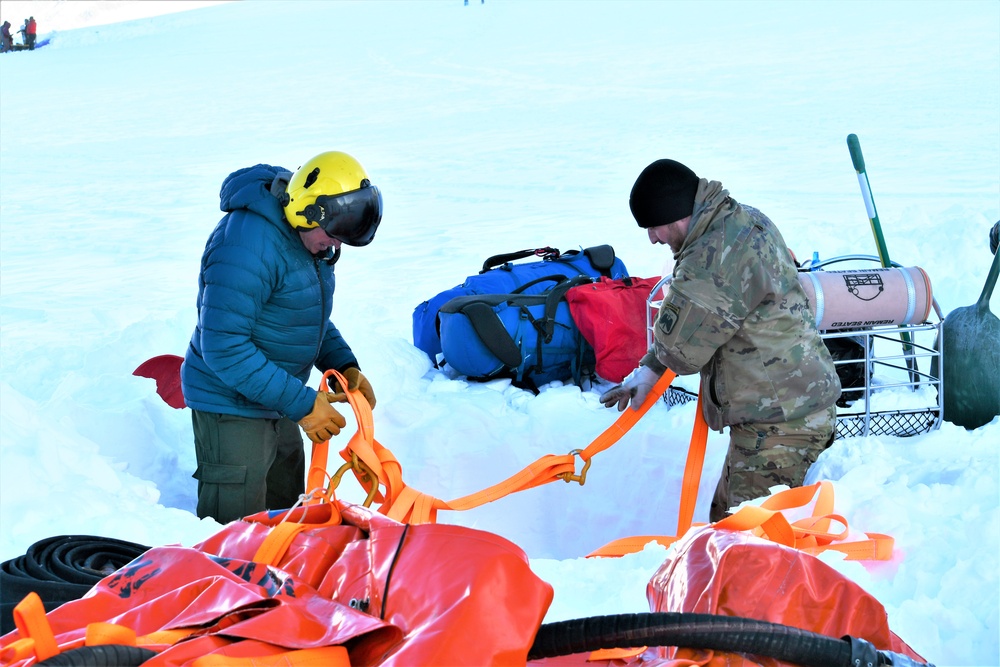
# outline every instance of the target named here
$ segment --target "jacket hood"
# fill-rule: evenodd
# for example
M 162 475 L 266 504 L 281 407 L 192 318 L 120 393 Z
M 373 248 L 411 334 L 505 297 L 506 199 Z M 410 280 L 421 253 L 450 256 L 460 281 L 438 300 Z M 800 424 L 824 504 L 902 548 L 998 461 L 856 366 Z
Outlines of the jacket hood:
M 279 199 L 292 173 L 280 167 L 262 164 L 232 172 L 224 181 L 220 191 L 220 209 L 226 213 L 244 209 L 256 213 L 274 222 L 284 222 L 284 213 Z

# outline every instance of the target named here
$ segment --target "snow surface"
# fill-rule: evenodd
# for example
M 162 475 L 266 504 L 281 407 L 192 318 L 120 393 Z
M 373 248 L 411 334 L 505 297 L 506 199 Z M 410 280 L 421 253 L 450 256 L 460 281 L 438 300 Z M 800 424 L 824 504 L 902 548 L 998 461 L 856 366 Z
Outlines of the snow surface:
M 617 418 L 596 401 L 602 387 L 546 386 L 538 397 L 499 381 L 480 385 L 435 368 L 411 343 L 411 312 L 420 302 L 476 273 L 486 256 L 546 244 L 565 250 L 610 242 L 635 276 L 659 275 L 671 265 L 667 249 L 650 245 L 628 215 L 627 194 L 638 171 L 655 158 L 675 157 L 771 216 L 800 258 L 876 252 L 845 138 L 858 133 L 891 258 L 927 270 L 943 312 L 976 302 L 991 261 L 985 235 L 1000 215 L 1000 4 L 992 1 L 897 3 L 471 2 L 245 2 L 54 33 L 41 10 L 34 13 L 48 47 L 0 56 L 0 560 L 16 557 L 37 540 L 56 534 L 98 534 L 151 545 L 198 542 L 220 526 L 196 518 L 190 414 L 168 408 L 132 370 L 151 355 L 184 352 L 192 328 L 200 249 L 218 219 L 218 187 L 229 172 L 260 162 L 295 168 L 319 151 L 338 149 L 357 155 L 386 196 L 385 220 L 373 245 L 343 252 L 333 318 L 352 345 L 377 392 L 376 437 L 400 459 L 409 485 L 446 500 L 498 482 L 540 456 L 584 447 Z M 897 551 L 891 563 L 864 564 L 823 557 L 881 600 L 895 632 L 937 665 L 1000 665 L 1000 490 L 1000 419 L 971 432 L 947 423 L 923 437 L 841 438 L 813 467 L 806 481 L 833 480 L 838 510 L 855 530 L 894 535 Z M 679 485 L 695 407 L 658 405 L 617 446 L 595 457 L 586 485 L 550 484 L 465 513 L 443 513 L 441 520 L 501 533 L 527 550 L 533 569 L 557 590 L 546 621 L 647 610 L 644 586 L 667 552 L 656 545 L 623 559 L 584 559 L 586 553 L 620 536 L 675 533 Z M 712 433 L 695 520 L 704 522 L 728 437 Z M 360 502 L 360 491 L 346 479 L 340 497 Z

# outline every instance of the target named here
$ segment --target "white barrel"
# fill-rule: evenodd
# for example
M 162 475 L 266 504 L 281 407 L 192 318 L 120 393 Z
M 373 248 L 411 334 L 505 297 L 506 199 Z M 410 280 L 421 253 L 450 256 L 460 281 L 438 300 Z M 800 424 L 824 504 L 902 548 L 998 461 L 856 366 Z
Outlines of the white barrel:
M 927 321 L 933 301 L 931 283 L 925 271 L 919 267 L 903 267 L 829 271 L 799 272 L 799 280 L 809 299 L 817 328 L 822 331 L 829 330 L 867 328 L 886 325 L 917 324 Z

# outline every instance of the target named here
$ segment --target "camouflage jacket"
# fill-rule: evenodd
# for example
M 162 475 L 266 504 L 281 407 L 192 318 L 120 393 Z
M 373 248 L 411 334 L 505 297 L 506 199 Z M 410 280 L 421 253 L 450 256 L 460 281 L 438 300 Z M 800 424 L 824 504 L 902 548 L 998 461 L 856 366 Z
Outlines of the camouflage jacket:
M 799 418 L 833 404 L 842 391 L 833 361 L 816 328 L 790 253 L 775 225 L 758 210 L 738 204 L 717 181 L 700 180 L 688 235 L 676 257 L 673 275 L 654 327 L 654 344 L 641 362 L 661 374 L 667 367 L 681 375 L 700 372 L 703 410 L 709 426 L 718 431 L 724 426 L 751 422 L 778 423 Z

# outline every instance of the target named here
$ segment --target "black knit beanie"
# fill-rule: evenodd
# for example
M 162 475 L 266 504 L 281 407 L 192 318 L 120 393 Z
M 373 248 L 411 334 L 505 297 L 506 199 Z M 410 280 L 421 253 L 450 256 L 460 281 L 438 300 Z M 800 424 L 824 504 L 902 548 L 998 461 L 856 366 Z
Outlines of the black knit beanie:
M 660 159 L 647 166 L 640 174 L 631 191 L 629 203 L 632 214 L 640 227 L 645 229 L 675 222 L 693 214 L 694 201 L 700 179 L 691 169 L 676 161 L 669 159 Z

